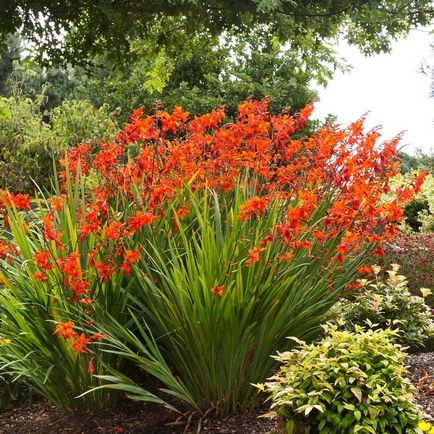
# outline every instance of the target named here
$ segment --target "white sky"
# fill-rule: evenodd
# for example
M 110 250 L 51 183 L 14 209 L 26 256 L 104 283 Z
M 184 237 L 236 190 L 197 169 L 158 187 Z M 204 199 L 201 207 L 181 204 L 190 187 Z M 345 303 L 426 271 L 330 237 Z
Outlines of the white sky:
M 314 117 L 322 119 L 328 114 L 336 114 L 338 122 L 345 126 L 369 111 L 366 122 L 368 129 L 381 124 L 383 138 L 388 139 L 405 130 L 401 145 L 406 144 L 404 151 L 412 154 L 417 147 L 427 151 L 434 147 L 434 98 L 430 97 L 431 76 L 420 73 L 421 66 L 424 61 L 434 66 L 434 59 L 430 44 L 434 43 L 434 36 L 425 31 L 413 30 L 407 39 L 395 42 L 391 53 L 368 57 L 363 56 L 357 49 L 342 43 L 337 48 L 338 55 L 345 58 L 353 67 L 352 71 L 344 73 L 337 72 L 327 88 L 319 88 L 320 101 L 316 103 Z

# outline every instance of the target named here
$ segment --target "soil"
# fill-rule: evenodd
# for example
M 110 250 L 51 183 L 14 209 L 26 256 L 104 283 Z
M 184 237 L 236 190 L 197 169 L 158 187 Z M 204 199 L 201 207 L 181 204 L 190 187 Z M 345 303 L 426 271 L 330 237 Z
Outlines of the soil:
M 422 407 L 423 412 L 432 420 L 434 420 L 434 352 L 411 354 L 407 357 L 406 361 L 410 375 L 410 379 L 417 389 L 417 394 L 416 396 L 418 404 Z
M 173 413 L 152 404 L 138 403 L 127 400 L 120 402 L 116 409 L 103 411 L 96 414 L 93 412 L 74 414 L 60 411 L 53 407 L 48 405 L 46 401 L 40 400 L 29 405 L 17 406 L 10 405 L 0 412 L 0 434 L 7 434 L 155 434 L 179 434 L 183 433 L 192 434 L 199 432 L 206 434 L 268 434 L 277 428 L 277 422 L 264 418 L 257 417 L 267 412 L 266 408 L 259 409 L 253 414 L 241 413 L 222 420 L 210 417 L 201 422 L 193 418 L 189 425 L 183 419 L 182 424 Z M 417 401 L 421 406 L 426 415 L 434 420 L 434 352 L 408 355 L 407 362 L 409 366 L 410 378 L 417 388 Z
M 187 420 L 177 421 L 177 416 L 170 412 L 155 405 L 144 403 L 138 403 L 127 400 L 121 402 L 115 410 L 108 410 L 97 413 L 91 412 L 76 414 L 59 411 L 42 400 L 25 406 L 7 406 L 0 414 L 0 434 L 130 434 L 196 434 L 200 428 L 200 433 L 209 434 L 268 434 L 276 426 L 276 422 L 258 416 L 266 412 L 266 408 L 259 410 L 253 414 L 242 413 L 223 419 L 208 418 L 201 422 L 193 417 L 189 424 Z

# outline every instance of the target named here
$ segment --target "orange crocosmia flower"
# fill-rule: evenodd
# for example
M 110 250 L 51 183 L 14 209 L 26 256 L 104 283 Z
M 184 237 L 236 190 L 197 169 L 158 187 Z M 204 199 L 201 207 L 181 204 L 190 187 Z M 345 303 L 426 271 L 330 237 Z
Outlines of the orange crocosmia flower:
M 140 248 L 137 248 L 133 250 L 128 249 L 126 250 L 124 256 L 124 260 L 126 261 L 130 264 L 132 264 L 136 262 L 140 259 Z
M 49 201 L 53 208 L 57 211 L 62 211 L 64 206 L 65 201 L 65 197 L 63 196 L 55 196 L 57 197 L 53 197 L 49 198 Z
M 131 267 L 130 263 L 129 263 L 125 260 L 124 260 L 121 265 L 120 268 L 123 272 L 125 275 L 129 275 L 131 271 Z
M 385 252 L 383 246 L 379 246 L 375 249 L 374 254 L 378 257 L 384 256 Z
M 179 218 L 182 219 L 183 219 L 189 214 L 190 210 L 188 206 L 184 204 L 181 208 L 178 209 L 176 213 Z
M 33 275 L 34 278 L 40 281 L 44 282 L 48 280 L 48 278 L 46 274 L 41 272 L 35 272 Z
M 93 359 L 90 359 L 88 364 L 88 368 L 87 370 L 89 374 L 93 374 L 95 371 L 94 362 L 93 364 Z
M 56 330 L 52 333 L 54 334 L 58 334 L 62 335 L 65 339 L 69 339 L 75 337 L 76 333 L 73 329 L 73 325 L 72 321 L 64 322 L 60 321 L 57 326 Z
M 46 216 L 42 218 L 43 223 L 44 227 L 44 235 L 47 240 L 50 240 L 55 242 L 57 248 L 60 249 L 62 246 L 60 239 L 60 238 L 63 234 L 57 232 L 54 223 L 53 209 Z
M 99 333 L 96 333 L 90 336 L 91 340 L 101 340 L 106 338 L 106 335 L 103 334 L 98 332 Z
M 260 247 L 267 247 L 267 245 L 273 241 L 274 237 L 272 233 L 270 233 L 262 239 L 260 243 Z
M 173 116 L 166 112 L 163 113 L 163 117 L 161 120 L 162 128 L 162 132 L 165 133 L 165 132 L 170 131 L 174 134 L 176 134 L 177 121 L 176 117 Z
M 358 281 L 357 280 L 349 284 L 346 288 L 347 290 L 351 290 L 360 289 L 362 286 L 362 284 Z
M 72 296 L 72 300 L 74 300 L 82 295 L 83 293 L 87 292 L 90 286 L 90 283 L 84 280 L 76 280 L 78 281 L 74 281 L 70 282 L 70 284 L 71 290 L 73 294 Z
M 220 286 L 216 286 L 210 289 L 211 293 L 215 294 L 221 297 L 223 296 L 223 292 L 225 288 L 225 285 L 218 285 Z
M 100 172 L 105 175 L 109 176 L 112 170 L 116 169 L 119 156 L 122 154 L 122 149 L 120 146 L 110 143 L 102 143 L 100 149 L 101 149 L 95 156 L 93 163 L 94 167 Z
M 94 301 L 93 299 L 89 298 L 81 298 L 79 301 L 81 304 L 88 305 L 92 304 Z
M 260 259 L 260 252 L 264 250 L 264 248 L 254 247 L 256 248 L 249 249 L 248 254 L 249 252 L 249 258 L 246 262 L 247 265 L 251 265 L 259 261 Z
M 134 232 L 138 230 L 144 226 L 152 223 L 154 219 L 154 216 L 149 212 L 143 212 L 137 211 L 135 215 L 129 219 L 128 226 L 129 230 Z
M 315 237 L 317 241 L 322 242 L 324 241 L 325 233 L 326 232 L 322 231 L 315 230 L 314 233 L 314 237 Z
M 19 194 L 15 195 L 11 193 L 10 195 L 10 199 L 11 201 L 18 210 L 30 210 L 30 205 L 29 194 Z
M 268 204 L 268 200 L 267 197 L 260 197 L 256 196 L 247 200 L 246 203 L 240 206 L 240 211 L 239 220 L 248 220 L 253 217 L 256 218 L 260 215 L 264 213 Z
M 108 240 L 118 241 L 121 236 L 121 232 L 123 227 L 124 227 L 124 224 L 118 221 L 114 221 L 112 222 L 107 224 L 105 228 L 104 229 L 104 237 Z
M 98 223 L 97 225 L 91 222 L 86 221 L 81 224 L 81 226 L 79 231 L 80 233 L 80 238 L 82 239 L 86 238 L 90 234 L 98 232 L 100 230 L 100 226 Z
M 179 122 L 184 123 L 188 120 L 189 113 L 184 111 L 183 110 L 181 106 L 179 106 L 175 105 L 172 111 L 172 118 Z
M 366 275 L 372 274 L 373 268 L 370 266 L 363 265 L 359 267 L 357 271 L 361 274 Z
M 96 205 L 86 212 L 85 220 L 81 223 L 80 232 L 80 236 L 82 239 L 86 237 L 90 234 L 99 232 L 101 229 L 101 221 L 99 215 L 101 211 L 100 207 Z
M 13 251 L 12 247 L 8 244 L 4 243 L 1 239 L 0 241 L 0 258 L 6 258 L 10 256 L 13 252 Z
M 90 339 L 86 337 L 84 333 L 79 334 L 81 335 L 76 335 L 75 337 L 75 341 L 72 343 L 71 348 L 76 351 L 80 353 L 86 353 L 87 351 L 86 347 L 87 345 L 90 341 Z
M 50 263 L 50 252 L 47 250 L 42 250 L 44 251 L 39 251 L 35 252 L 34 256 L 36 265 L 42 270 L 51 270 L 55 267 Z
M 294 258 L 294 254 L 290 253 L 291 252 L 287 252 L 283 254 L 280 257 L 280 259 L 290 261 Z
M 114 266 L 112 262 L 106 263 L 102 261 L 100 262 L 96 262 L 94 263 L 94 267 L 96 270 L 98 274 L 102 279 L 102 280 L 106 282 L 110 280 L 111 276 L 114 274 L 115 270 Z
M 76 280 L 76 279 L 80 279 L 82 274 L 80 266 L 79 257 L 80 256 L 78 252 L 72 252 L 67 256 L 63 262 L 62 267 L 62 271 L 70 278 Z

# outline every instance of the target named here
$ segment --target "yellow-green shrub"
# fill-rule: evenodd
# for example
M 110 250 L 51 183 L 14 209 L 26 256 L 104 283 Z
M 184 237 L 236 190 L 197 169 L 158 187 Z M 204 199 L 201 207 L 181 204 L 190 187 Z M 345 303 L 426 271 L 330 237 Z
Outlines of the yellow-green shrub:
M 398 340 L 401 344 L 415 348 L 420 348 L 427 339 L 434 336 L 434 322 L 430 307 L 425 302 L 425 297 L 431 294 L 431 290 L 423 287 L 420 291 L 421 296 L 413 295 L 409 291 L 406 277 L 398 274 L 399 265 L 393 264 L 392 269 L 387 272 L 388 278 L 384 277 L 379 267 L 374 267 L 375 277 L 373 282 L 362 281 L 365 285 L 354 297 L 340 302 L 335 308 L 341 315 L 341 324 L 348 330 L 353 330 L 356 325 L 376 324 L 380 328 L 385 329 L 390 327 L 400 330 Z
M 356 433 L 389 433 L 418 433 L 418 424 L 421 414 L 412 396 L 413 388 L 409 380 L 405 378 L 407 371 L 403 364 L 406 355 L 400 346 L 393 342 L 397 332 L 389 329 L 377 331 L 367 330 L 357 327 L 355 332 L 339 331 L 335 328 L 326 327 L 328 334 L 318 342 L 309 345 L 299 340 L 299 348 L 274 357 L 284 365 L 266 384 L 259 386 L 267 392 L 272 400 L 272 415 L 280 414 L 284 418 L 286 434 L 301 433 L 337 434 Z

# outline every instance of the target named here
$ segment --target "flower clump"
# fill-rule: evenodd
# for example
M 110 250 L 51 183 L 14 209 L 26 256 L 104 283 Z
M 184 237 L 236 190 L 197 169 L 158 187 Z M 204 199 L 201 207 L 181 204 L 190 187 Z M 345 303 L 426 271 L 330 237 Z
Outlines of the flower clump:
M 62 408 L 99 408 L 113 403 L 116 397 L 111 389 L 133 393 L 137 399 L 164 403 L 164 399 L 136 385 L 128 375 L 126 364 L 163 382 L 164 390 L 195 411 L 203 412 L 215 407 L 222 415 L 254 406 L 259 396 L 251 385 L 265 381 L 277 364 L 269 355 L 289 348 L 287 335 L 310 341 L 319 335 L 320 326 L 344 291 L 356 288 L 369 253 L 383 254 L 382 245 L 395 236 L 403 216 L 402 207 L 419 189 L 425 174 L 416 175 L 389 195 L 389 179 L 399 172 L 397 150 L 398 138 L 380 144 L 378 130 L 364 132 L 362 119 L 343 129 L 328 124 L 309 137 L 303 130 L 314 107 L 309 105 L 296 114 L 269 115 L 267 100 L 242 102 L 236 120 L 224 123 L 224 107 L 192 119 L 178 106 L 170 113 L 156 106 L 149 114 L 139 108 L 112 142 L 84 143 L 70 149 L 60 162 L 63 168 L 53 183 L 56 193 L 49 199 L 0 192 L 0 303 L 3 312 L 0 338 L 11 339 L 7 359 L 16 376 L 28 378 L 40 393 Z
M 271 116 L 267 110 L 267 101 L 247 101 L 240 105 L 236 121 L 221 125 L 225 116 L 224 107 L 190 120 L 187 113 L 177 106 L 172 113 L 157 110 L 146 116 L 143 109 L 134 110 L 130 120 L 112 143 L 100 143 L 97 148 L 85 143 L 71 149 L 61 163 L 65 170 L 60 174 L 61 190 L 39 217 L 39 223 L 28 222 L 41 228 L 44 248 L 35 251 L 29 271 L 36 280 L 47 286 L 60 281 L 68 300 L 90 306 L 95 296 L 94 280 L 107 283 L 120 272 L 127 277 L 142 254 L 136 242 L 143 228 L 165 219 L 172 219 L 174 232 L 179 220 L 189 217 L 190 203 L 183 201 L 183 189 L 187 188 L 193 191 L 212 189 L 224 198 L 245 185 L 249 192 L 237 218 L 247 224 L 260 218 L 278 204 L 285 203 L 285 208 L 270 231 L 247 250 L 246 265 L 251 266 L 260 261 L 268 245 L 278 242 L 286 245 L 286 252 L 275 260 L 290 261 L 301 249 L 320 256 L 322 244 L 336 239 L 336 247 L 329 259 L 336 266 L 358 253 L 365 244 L 377 246 L 376 253 L 382 254 L 381 243 L 397 234 L 397 224 L 402 218 L 402 206 L 420 187 L 424 176 L 417 176 L 391 200 L 384 202 L 383 197 L 388 191 L 388 179 L 398 173 L 397 139 L 378 145 L 378 131 L 363 132 L 363 119 L 354 123 L 345 131 L 327 125 L 311 137 L 292 139 L 293 134 L 301 131 L 313 109 L 310 104 L 293 116 L 286 114 Z M 28 212 L 30 207 L 29 197 L 2 192 L 0 211 L 14 207 Z M 72 185 L 80 178 L 98 180 L 87 183 L 82 205 L 71 210 L 70 202 Z M 19 257 L 19 251 L 13 243 L 0 240 L 0 258 Z M 77 233 L 72 244 L 70 234 L 61 222 L 66 212 L 77 224 Z M 312 226 L 312 217 L 325 205 L 324 215 Z M 77 351 L 83 351 L 89 338 L 83 337 L 76 346 Z M 211 291 L 221 296 L 224 285 L 217 285 Z

